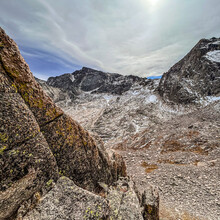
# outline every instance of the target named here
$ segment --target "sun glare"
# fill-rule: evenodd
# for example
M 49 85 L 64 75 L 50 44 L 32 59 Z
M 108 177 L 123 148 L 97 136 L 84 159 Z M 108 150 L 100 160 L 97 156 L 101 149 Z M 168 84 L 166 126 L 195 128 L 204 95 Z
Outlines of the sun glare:
M 154 6 L 160 1 L 158 0 L 148 0 L 151 5 Z

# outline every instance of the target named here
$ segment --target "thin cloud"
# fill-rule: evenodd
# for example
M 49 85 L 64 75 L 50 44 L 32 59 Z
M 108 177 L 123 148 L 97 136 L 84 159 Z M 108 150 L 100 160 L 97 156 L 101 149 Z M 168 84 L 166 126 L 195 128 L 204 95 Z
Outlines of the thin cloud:
M 57 74 L 61 74 L 66 71 L 72 71 L 81 66 L 87 66 L 109 72 L 117 72 L 123 74 L 134 74 L 144 77 L 152 75 L 160 75 L 166 71 L 176 62 L 181 58 L 202 38 L 206 38 L 214 36 L 220 36 L 220 7 L 219 0 L 191 0 L 193 1 L 159 0 L 155 1 L 151 0 L 114 0 L 110 1 L 96 0 L 86 0 L 82 1 L 74 0 L 46 0 L 22 0 L 18 1 L 14 0 L 2 0 L 0 10 L 0 24 L 16 41 L 22 49 L 22 53 L 29 63 L 32 70 L 35 74 L 53 75 L 52 70 Z M 33 50 L 39 50 L 46 53 L 40 55 Z M 40 68 L 42 62 L 45 64 Z

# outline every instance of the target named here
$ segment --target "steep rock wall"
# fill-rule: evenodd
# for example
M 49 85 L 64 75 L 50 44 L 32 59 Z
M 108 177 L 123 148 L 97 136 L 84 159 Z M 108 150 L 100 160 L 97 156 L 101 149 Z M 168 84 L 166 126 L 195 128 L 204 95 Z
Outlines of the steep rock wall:
M 28 66 L 21 55 L 15 42 L 6 35 L 3 29 L 0 28 L 0 99 L 1 103 L 0 110 L 0 163 L 3 168 L 0 170 L 1 192 L 0 200 L 1 214 L 0 219 L 11 216 L 18 208 L 21 203 L 28 199 L 44 185 L 52 179 L 56 181 L 58 177 L 58 168 L 60 175 L 66 175 L 71 179 L 79 186 L 92 191 L 99 191 L 99 181 L 109 184 L 117 180 L 118 176 L 126 176 L 126 171 L 125 164 L 122 158 L 118 154 L 111 159 L 102 147 L 98 147 L 95 141 L 79 124 L 63 113 L 43 91 L 41 87 L 35 80 Z

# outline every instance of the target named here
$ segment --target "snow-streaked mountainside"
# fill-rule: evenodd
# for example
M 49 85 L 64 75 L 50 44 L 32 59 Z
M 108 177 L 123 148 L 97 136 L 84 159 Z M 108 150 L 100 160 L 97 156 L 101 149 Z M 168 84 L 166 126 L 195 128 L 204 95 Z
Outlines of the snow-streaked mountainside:
M 66 113 L 76 120 L 94 135 L 99 142 L 104 142 L 106 148 L 112 149 L 123 155 L 126 161 L 128 172 L 136 182 L 139 188 L 144 188 L 148 182 L 159 187 L 161 197 L 160 210 L 161 219 L 195 219 L 217 219 L 220 215 L 219 211 L 220 201 L 219 178 L 220 160 L 220 67 L 219 58 L 220 38 L 213 38 L 208 40 L 203 39 L 180 61 L 176 64 L 160 79 L 149 80 L 132 76 L 123 76 L 116 74 L 105 73 L 88 68 L 84 68 L 71 74 L 66 74 L 56 77 L 49 78 L 47 82 L 39 81 L 43 88 Z
M 81 92 L 104 93 L 108 93 L 121 95 L 124 92 L 129 90 L 133 84 L 144 85 L 150 82 L 149 80 L 135 76 L 130 75 L 128 76 L 123 76 L 119 74 L 113 73 L 107 73 L 89 68 L 83 67 L 82 69 L 75 72 L 71 74 L 65 74 L 60 76 L 54 77 L 50 77 L 46 83 L 51 86 L 56 87 L 70 91 L 77 95 Z
M 190 103 L 194 101 L 198 100 L 205 96 L 220 96 L 220 42 L 220 38 L 212 38 L 210 39 L 203 39 L 198 42 L 195 46 L 185 57 L 172 67 L 170 69 L 167 73 L 164 74 L 160 82 L 158 89 L 161 96 L 172 101 L 180 103 Z
M 216 50 L 208 52 L 205 56 L 208 60 L 211 60 L 209 61 L 220 63 L 220 50 Z

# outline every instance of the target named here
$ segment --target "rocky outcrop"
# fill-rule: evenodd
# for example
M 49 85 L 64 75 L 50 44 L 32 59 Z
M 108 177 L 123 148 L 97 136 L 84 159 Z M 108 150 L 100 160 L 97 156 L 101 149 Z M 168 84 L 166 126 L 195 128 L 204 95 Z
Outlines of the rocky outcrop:
M 94 194 L 79 187 L 75 185 L 73 181 L 65 177 L 61 177 L 57 182 L 51 191 L 44 196 L 39 202 L 35 209 L 28 213 L 23 219 L 26 220 L 52 220 L 56 219 L 63 220 L 72 220 L 93 219 L 107 219 L 108 213 L 108 204 L 106 200 L 102 197 Z
M 99 181 L 110 184 L 117 180 L 119 176 L 126 176 L 126 169 L 123 159 L 118 155 L 111 159 L 102 147 L 98 146 L 93 138 L 76 122 L 64 113 L 61 109 L 56 106 L 50 97 L 46 95 L 41 87 L 35 80 L 28 66 L 23 59 L 15 42 L 6 35 L 4 31 L 0 28 L 0 103 L 0 162 L 1 166 L 0 175 L 1 186 L 0 190 L 0 219 L 4 219 L 12 216 L 23 202 L 29 199 L 33 196 L 45 186 L 47 182 L 56 181 L 58 177 L 58 170 L 60 175 L 66 175 L 71 179 L 79 186 L 92 191 L 100 191 Z
M 98 181 L 102 181 L 106 183 L 110 184 L 117 180 L 118 176 L 126 176 L 126 170 L 124 161 L 119 158 L 114 163 L 108 156 L 103 149 L 97 147 L 96 143 L 92 137 L 81 126 L 68 116 L 64 115 L 46 125 L 41 129 L 57 161 L 58 166 L 60 174 L 70 177 L 76 184 L 89 190 L 99 190 Z
M 131 179 L 127 178 L 120 178 L 115 185 L 111 186 L 108 190 L 107 196 L 106 198 L 109 202 L 110 209 L 109 214 L 110 212 L 111 219 L 115 220 L 120 219 L 133 220 L 131 219 L 144 220 L 159 220 L 159 195 L 157 190 L 151 186 L 147 184 L 147 189 L 143 190 L 135 185 L 135 184 Z
M 144 199 L 140 205 L 139 199 L 136 188 L 133 181 L 132 181 L 127 178 L 122 178 L 113 186 L 109 188 L 103 184 L 99 183 L 106 190 L 105 197 L 93 194 L 76 186 L 71 180 L 65 177 L 61 177 L 50 192 L 40 199 L 39 204 L 36 208 L 27 214 L 23 219 L 28 220 L 36 219 L 34 220 L 71 219 L 75 220 L 88 219 L 104 219 L 119 220 L 117 219 L 126 220 L 158 220 L 160 217 L 152 215 L 154 207 L 151 206 L 150 200 Z M 160 198 L 155 194 L 154 200 L 158 200 Z M 147 198 L 144 194 L 138 193 L 143 197 L 141 198 Z M 160 205 L 155 203 L 156 207 L 158 209 Z
M 33 76 L 28 66 L 21 55 L 17 46 L 14 41 L 7 36 L 1 28 L 0 30 L 1 48 L 0 57 L 1 67 L 4 71 L 6 75 L 10 78 L 14 86 L 22 97 L 29 108 L 33 113 L 39 125 L 42 126 L 48 123 L 63 114 L 63 111 L 59 108 L 57 108 L 53 102 L 43 91 L 39 84 L 35 81 Z
M 196 45 L 185 57 L 172 67 L 168 72 L 164 74 L 160 82 L 158 89 L 159 93 L 164 99 L 168 99 L 171 101 L 184 104 L 193 102 L 199 98 L 206 96 L 219 96 L 220 94 L 220 38 L 212 38 L 210 39 L 203 39 L 199 41 Z
M 7 77 L 6 72 L 2 69 L 2 65 L 0 65 L 1 70 L 0 75 L 0 124 L 0 167 L 1 165 L 0 174 L 0 219 L 6 219 L 16 212 L 22 202 L 26 201 L 39 191 L 50 180 L 56 181 L 58 177 L 58 170 L 56 161 L 45 139 L 40 131 L 40 128 L 33 114 L 25 103 L 20 94 L 17 92 L 13 82 Z
M 64 74 L 60 76 L 54 77 L 50 77 L 47 82 L 48 85 L 55 87 L 60 88 L 65 91 L 71 92 L 76 95 L 83 91 L 85 92 L 100 93 L 107 93 L 120 95 L 125 92 L 129 90 L 134 84 L 141 85 L 145 85 L 150 82 L 149 80 L 135 76 L 130 75 L 128 76 L 123 76 L 119 74 L 113 73 L 107 73 L 89 68 L 84 67 L 80 70 L 78 70 L 70 74 Z

